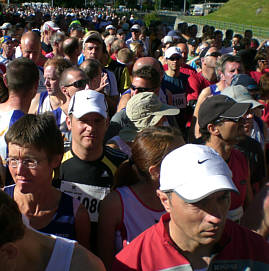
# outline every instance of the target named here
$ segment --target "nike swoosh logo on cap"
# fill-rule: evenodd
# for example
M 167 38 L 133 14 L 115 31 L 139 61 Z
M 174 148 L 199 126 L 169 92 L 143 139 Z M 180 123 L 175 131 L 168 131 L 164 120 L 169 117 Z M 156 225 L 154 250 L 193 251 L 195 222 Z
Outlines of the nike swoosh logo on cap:
M 198 164 L 201 164 L 210 159 L 206 159 L 201 161 L 198 160 Z

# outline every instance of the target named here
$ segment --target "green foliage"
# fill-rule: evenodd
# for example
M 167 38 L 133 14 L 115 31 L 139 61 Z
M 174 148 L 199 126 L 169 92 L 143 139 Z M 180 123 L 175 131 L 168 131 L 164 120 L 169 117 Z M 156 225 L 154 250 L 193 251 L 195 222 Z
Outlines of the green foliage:
M 269 22 L 268 18 L 269 14 L 269 0 L 258 0 L 260 1 L 252 0 L 230 0 L 222 7 L 217 11 L 206 16 L 205 19 L 223 21 L 225 21 L 239 24 L 252 25 L 263 27 L 269 27 Z
M 149 27 L 149 26 L 151 22 L 152 21 L 156 21 L 160 20 L 160 19 L 155 11 L 150 13 L 145 14 L 144 19 L 144 21 L 147 27 Z

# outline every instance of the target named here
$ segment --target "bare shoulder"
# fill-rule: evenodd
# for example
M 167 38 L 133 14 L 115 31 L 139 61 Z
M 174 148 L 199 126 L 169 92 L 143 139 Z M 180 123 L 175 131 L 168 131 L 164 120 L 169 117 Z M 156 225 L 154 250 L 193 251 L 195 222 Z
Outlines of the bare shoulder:
M 40 93 L 37 93 L 33 99 L 32 99 L 30 107 L 28 113 L 31 114 L 36 114 L 38 109 L 39 101 L 40 97 Z
M 73 254 L 70 269 L 70 271 L 83 271 L 88 270 L 101 271 L 105 271 L 105 269 L 104 265 L 100 259 L 88 250 L 82 246 L 78 244 L 76 244 Z

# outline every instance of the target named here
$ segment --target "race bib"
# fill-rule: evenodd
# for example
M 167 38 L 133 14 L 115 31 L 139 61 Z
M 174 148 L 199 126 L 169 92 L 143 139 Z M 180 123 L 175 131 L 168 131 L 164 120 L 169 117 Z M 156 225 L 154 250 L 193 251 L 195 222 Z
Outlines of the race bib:
M 102 201 L 106 195 L 110 192 L 110 188 L 106 187 L 101 187 L 88 185 L 62 181 L 61 184 L 60 190 L 65 193 L 79 200 L 85 206 L 88 211 L 90 216 L 91 222 L 98 222 L 99 211 L 101 199 Z
M 172 95 L 173 105 L 180 109 L 182 108 L 186 108 L 186 97 L 185 93 L 180 93 L 182 94 L 174 94 Z

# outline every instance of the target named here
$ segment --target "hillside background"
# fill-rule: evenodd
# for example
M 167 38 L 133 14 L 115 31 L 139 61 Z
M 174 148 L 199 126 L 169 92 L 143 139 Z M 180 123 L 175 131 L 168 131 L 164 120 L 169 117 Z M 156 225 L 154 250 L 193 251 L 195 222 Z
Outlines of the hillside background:
M 206 19 L 211 20 L 226 21 L 239 24 L 253 25 L 263 27 L 269 27 L 269 0 L 231 0 L 226 3 L 219 10 L 204 17 Z

